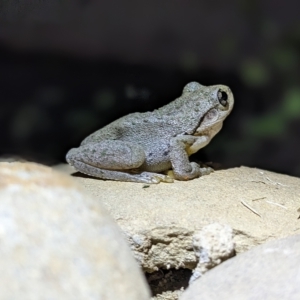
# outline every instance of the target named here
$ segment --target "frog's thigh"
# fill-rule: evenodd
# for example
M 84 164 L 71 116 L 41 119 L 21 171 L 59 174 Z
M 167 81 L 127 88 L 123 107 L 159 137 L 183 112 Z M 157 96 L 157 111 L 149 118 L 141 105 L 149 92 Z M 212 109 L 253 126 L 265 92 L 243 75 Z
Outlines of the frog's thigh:
M 75 162 L 81 162 L 79 170 L 84 172 L 83 168 L 87 165 L 92 166 L 96 168 L 108 170 L 126 170 L 135 169 L 141 166 L 145 160 L 145 154 L 144 149 L 140 145 L 128 142 L 112 140 L 107 140 L 96 143 L 91 143 L 83 145 L 78 148 L 71 149 L 67 154 L 66 159 L 70 164 L 75 166 Z

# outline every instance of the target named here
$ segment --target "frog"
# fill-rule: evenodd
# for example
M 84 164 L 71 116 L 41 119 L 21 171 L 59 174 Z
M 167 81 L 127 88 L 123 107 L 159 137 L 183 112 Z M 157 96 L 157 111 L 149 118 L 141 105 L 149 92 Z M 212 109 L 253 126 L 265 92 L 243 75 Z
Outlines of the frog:
M 212 139 L 222 128 L 223 122 L 232 110 L 234 103 L 233 93 L 227 85 L 216 85 L 206 86 L 194 81 L 185 85 L 181 95 L 170 103 L 150 112 L 138 112 L 125 115 L 91 134 L 82 141 L 79 147 L 70 149 L 66 156 L 66 161 L 78 171 L 89 176 L 109 180 L 154 184 L 162 182 L 186 181 L 197 178 L 210 173 L 210 168 L 201 166 L 195 162 L 191 162 L 188 157 L 209 144 Z M 171 169 L 171 173 L 167 173 Z

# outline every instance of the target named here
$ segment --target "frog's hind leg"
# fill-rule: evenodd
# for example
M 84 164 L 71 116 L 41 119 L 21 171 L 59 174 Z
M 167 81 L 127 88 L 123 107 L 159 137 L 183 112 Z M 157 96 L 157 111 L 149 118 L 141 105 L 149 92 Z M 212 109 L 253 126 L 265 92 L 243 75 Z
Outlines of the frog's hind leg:
M 103 179 L 121 181 L 131 182 L 135 182 L 151 184 L 155 184 L 161 182 L 173 182 L 173 179 L 166 175 L 157 173 L 147 172 L 131 173 L 130 171 L 126 172 L 127 171 L 108 170 L 100 169 L 96 167 L 83 163 L 79 161 L 74 161 L 73 165 L 76 169 L 85 174 L 95 177 Z
M 103 179 L 147 183 L 158 183 L 161 181 L 168 182 L 172 182 L 172 179 L 166 175 L 149 172 L 138 171 L 138 168 L 145 162 L 145 154 L 144 150 L 140 145 L 128 142 L 111 140 L 108 140 L 97 143 L 90 143 L 83 145 L 78 148 L 71 149 L 67 154 L 66 159 L 69 164 L 73 166 L 79 171 L 85 174 Z

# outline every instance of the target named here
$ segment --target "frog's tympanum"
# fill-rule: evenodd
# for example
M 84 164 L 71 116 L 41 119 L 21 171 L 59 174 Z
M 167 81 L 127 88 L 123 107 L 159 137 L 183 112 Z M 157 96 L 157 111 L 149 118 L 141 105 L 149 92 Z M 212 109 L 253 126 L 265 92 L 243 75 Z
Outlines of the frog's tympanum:
M 161 173 L 172 169 L 174 178 L 178 180 L 189 180 L 207 173 L 207 168 L 201 168 L 197 163 L 189 161 L 189 156 L 207 145 L 216 134 L 221 130 L 224 120 L 232 110 L 234 102 L 233 95 L 229 87 L 222 85 L 204 86 L 196 82 L 191 82 L 184 87 L 182 95 L 170 103 L 152 112 L 134 113 L 127 115 L 111 123 L 84 139 L 79 147 L 71 149 L 67 154 L 66 161 L 80 172 L 103 179 L 148 183 L 173 182 L 173 178 Z

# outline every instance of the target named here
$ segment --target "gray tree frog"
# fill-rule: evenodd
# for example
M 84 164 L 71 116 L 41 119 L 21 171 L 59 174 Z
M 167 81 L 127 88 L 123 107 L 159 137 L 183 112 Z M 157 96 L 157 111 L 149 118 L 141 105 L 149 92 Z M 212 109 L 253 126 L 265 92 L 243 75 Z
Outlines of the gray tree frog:
M 197 163 L 189 161 L 189 156 L 207 145 L 216 134 L 221 130 L 224 120 L 232 110 L 234 103 L 234 97 L 229 87 L 222 85 L 204 86 L 195 81 L 185 85 L 181 96 L 170 103 L 152 112 L 138 113 L 133 113 L 120 118 L 85 138 L 79 147 L 71 149 L 66 156 L 67 162 L 81 172 L 96 177 L 104 179 L 146 183 L 173 182 L 173 178 L 161 173 L 172 168 L 175 180 L 188 180 L 199 177 L 208 170 L 200 167 Z

